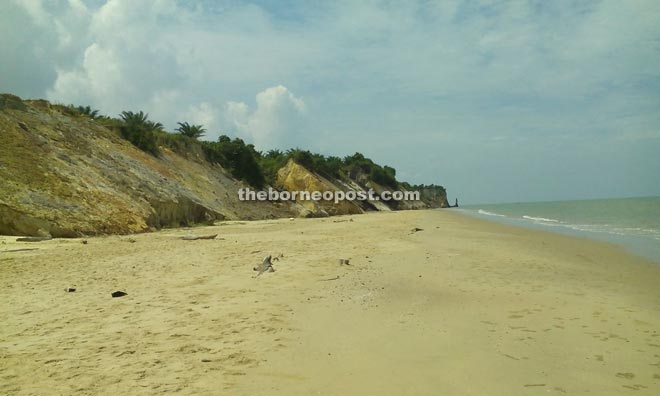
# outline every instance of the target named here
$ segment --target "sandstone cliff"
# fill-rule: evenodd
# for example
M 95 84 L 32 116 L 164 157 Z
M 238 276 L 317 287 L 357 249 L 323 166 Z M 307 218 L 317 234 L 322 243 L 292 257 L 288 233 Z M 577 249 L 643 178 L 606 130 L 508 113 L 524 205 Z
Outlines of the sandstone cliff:
M 13 95 L 0 95 L 0 181 L 0 234 L 19 235 L 51 235 L 55 237 L 69 237 L 95 234 L 140 232 L 165 226 L 178 226 L 223 219 L 255 219 L 296 215 L 289 205 L 275 205 L 264 202 L 240 202 L 236 192 L 243 185 L 228 176 L 223 169 L 202 159 L 185 158 L 165 148 L 158 158 L 138 150 L 117 133 L 88 118 L 69 115 L 61 107 L 51 106 L 47 101 L 23 101 Z
M 309 171 L 292 160 L 289 160 L 287 164 L 278 171 L 277 187 L 290 191 L 318 191 L 322 192 L 329 191 L 343 191 L 340 187 L 334 183 L 319 175 Z M 301 214 L 304 216 L 322 216 L 363 213 L 364 210 L 354 202 L 345 200 L 337 203 L 333 201 L 327 201 L 297 200 L 297 203 L 305 209 Z
M 245 202 L 238 199 L 238 190 L 248 185 L 237 180 L 221 166 L 210 162 L 199 141 L 182 148 L 158 147 L 158 155 L 149 154 L 137 148 L 122 136 L 118 127 L 92 119 L 66 106 L 53 105 L 43 100 L 24 100 L 10 94 L 0 94 L 0 234 L 64 237 L 103 234 L 118 234 L 142 232 L 164 227 L 175 227 L 226 219 L 257 219 L 298 216 L 325 216 L 362 213 L 373 210 L 417 209 L 447 205 L 444 189 L 423 193 L 421 201 L 382 202 L 376 201 L 349 201 Z M 325 177 L 290 160 L 277 171 L 276 188 L 292 191 L 364 191 L 372 189 L 379 193 L 385 189 L 371 180 L 367 174 L 358 172 L 350 177 Z
M 370 189 L 379 195 L 386 191 L 391 191 L 391 189 L 378 184 L 364 175 L 360 174 L 355 179 L 347 178 L 330 180 L 318 174 L 311 171 L 290 159 L 285 166 L 278 171 L 277 187 L 290 191 L 341 191 L 346 192 L 350 191 L 366 193 Z M 367 200 L 341 201 L 337 203 L 333 201 L 322 201 L 296 200 L 297 204 L 303 207 L 302 216 L 322 216 L 352 214 L 362 213 L 368 211 L 412 210 L 436 207 L 447 207 L 446 197 L 445 193 L 433 195 L 421 191 L 420 200 L 383 201 L 375 200 Z M 400 186 L 398 190 L 407 191 L 404 187 Z

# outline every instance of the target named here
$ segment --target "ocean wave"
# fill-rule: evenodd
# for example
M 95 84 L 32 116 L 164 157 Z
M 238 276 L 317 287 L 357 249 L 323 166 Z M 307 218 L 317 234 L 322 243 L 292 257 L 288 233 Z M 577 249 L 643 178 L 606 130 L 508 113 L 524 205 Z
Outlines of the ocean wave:
M 607 234 L 623 236 L 648 237 L 655 239 L 660 239 L 660 230 L 654 229 L 634 227 L 618 227 L 608 224 L 578 224 L 556 223 L 543 223 L 545 226 L 560 227 L 571 229 L 576 231 Z
M 480 209 L 478 211 L 479 214 L 491 216 L 502 217 L 507 217 L 504 215 L 490 212 Z
M 535 217 L 524 215 L 523 214 L 522 218 L 529 220 L 545 222 L 557 223 L 561 223 L 560 222 L 559 220 L 551 219 L 540 217 Z

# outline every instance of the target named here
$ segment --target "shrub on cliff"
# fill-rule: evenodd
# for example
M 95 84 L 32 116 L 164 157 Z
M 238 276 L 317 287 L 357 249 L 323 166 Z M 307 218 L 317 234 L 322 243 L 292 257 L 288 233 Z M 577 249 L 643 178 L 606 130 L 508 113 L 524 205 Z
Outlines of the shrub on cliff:
M 258 161 L 259 153 L 257 153 L 252 144 L 247 144 L 240 138 L 231 139 L 225 135 L 221 135 L 216 142 L 202 142 L 202 146 L 208 161 L 219 164 L 229 171 L 233 177 L 244 181 L 257 188 L 262 188 L 266 182 L 264 176 Z
M 276 181 L 277 175 L 278 170 L 285 166 L 288 160 L 288 156 L 281 151 L 275 149 L 259 155 L 258 160 L 260 166 L 266 182 L 271 185 L 275 185 Z
M 307 169 L 327 178 L 340 178 L 341 174 L 342 160 L 337 157 L 326 157 L 322 154 L 312 153 L 310 151 L 297 148 L 288 150 L 284 155 L 283 153 L 284 158 L 280 167 L 284 165 L 288 159 L 292 159 L 297 163 Z
M 383 168 L 376 164 L 371 167 L 370 174 L 370 179 L 379 184 L 385 186 L 395 189 L 399 186 L 395 178 L 394 173 L 394 169 L 390 167 L 386 166 Z
M 99 111 L 93 109 L 89 106 L 75 106 L 72 104 L 68 106 L 73 110 L 77 112 L 81 115 L 94 119 L 95 119 L 100 116 L 99 115 Z
M 348 156 L 344 158 L 341 171 L 350 178 L 355 180 L 359 179 L 362 175 L 367 175 L 369 179 L 381 185 L 395 189 L 399 186 L 396 180 L 396 172 L 394 168 L 387 166 L 382 167 L 360 153 L 357 152 L 351 156 Z
M 144 151 L 155 155 L 159 154 L 155 131 L 162 131 L 162 124 L 148 120 L 148 114 L 141 111 L 136 113 L 129 111 L 123 111 L 120 115 L 123 122 L 120 130 L 123 137 L 131 142 L 135 146 Z
M 163 131 L 155 131 L 154 133 L 157 145 L 160 148 L 166 147 L 186 158 L 196 158 L 197 153 L 200 153 L 201 149 L 201 145 L 199 141 L 193 138 L 177 133 L 170 133 Z

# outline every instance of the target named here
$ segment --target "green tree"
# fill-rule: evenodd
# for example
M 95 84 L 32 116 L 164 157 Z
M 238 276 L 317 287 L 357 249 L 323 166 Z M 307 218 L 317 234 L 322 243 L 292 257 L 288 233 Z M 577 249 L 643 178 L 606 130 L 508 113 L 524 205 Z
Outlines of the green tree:
M 286 154 L 288 158 L 290 158 L 300 165 L 310 170 L 314 170 L 314 160 L 313 155 L 308 151 L 297 148 L 295 149 L 289 149 Z
M 181 134 L 185 136 L 197 139 L 205 135 L 206 131 L 202 125 L 192 125 L 187 122 L 178 122 L 179 127 L 175 129 Z
M 231 139 L 227 136 L 223 135 L 219 137 L 217 142 L 202 142 L 202 146 L 209 161 L 219 164 L 229 171 L 236 178 L 244 181 L 257 188 L 262 188 L 265 183 L 264 175 L 258 161 L 259 154 L 251 144 L 246 145 L 242 139 L 238 138 Z
M 74 108 L 80 113 L 84 115 L 93 119 L 97 118 L 99 116 L 99 112 L 98 110 L 94 110 L 89 106 L 78 106 Z
M 121 132 L 124 138 L 128 140 L 134 145 L 144 151 L 158 156 L 159 152 L 154 132 L 161 131 L 163 127 L 161 123 L 150 121 L 147 114 L 141 111 L 136 113 L 129 111 L 124 111 L 119 115 L 123 122 L 121 128 Z
M 261 153 L 258 158 L 259 164 L 262 170 L 264 176 L 267 183 L 271 185 L 275 185 L 276 181 L 277 175 L 278 170 L 285 166 L 288 160 L 288 156 L 280 150 L 275 149 L 269 151 L 265 153 Z
M 379 184 L 395 189 L 398 187 L 396 180 L 391 172 L 386 170 L 378 165 L 374 164 L 369 173 L 370 179 Z M 388 168 L 392 170 L 394 168 Z

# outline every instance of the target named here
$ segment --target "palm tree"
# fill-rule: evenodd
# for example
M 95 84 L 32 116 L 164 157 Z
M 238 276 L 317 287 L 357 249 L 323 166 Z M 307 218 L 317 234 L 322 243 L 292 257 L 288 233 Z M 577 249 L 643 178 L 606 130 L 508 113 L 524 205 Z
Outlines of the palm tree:
M 98 110 L 94 110 L 89 106 L 78 106 L 78 111 L 83 114 L 93 119 L 97 118 L 99 112 Z
M 131 111 L 123 111 L 120 115 L 121 119 L 123 120 L 125 124 L 130 125 L 147 125 L 148 119 L 148 114 L 141 111 L 135 113 Z
M 124 123 L 121 129 L 122 134 L 125 138 L 133 143 L 137 147 L 152 154 L 157 155 L 159 150 L 158 149 L 156 137 L 154 132 L 164 129 L 161 123 L 150 121 L 147 114 L 141 111 L 136 113 L 129 111 L 123 111 L 120 116 Z
M 90 118 L 95 119 L 99 117 L 99 112 L 98 110 L 94 110 L 89 106 L 74 106 L 73 104 L 69 104 L 68 107 L 82 115 L 86 116 Z
M 178 122 L 179 127 L 175 129 L 181 134 L 185 136 L 197 139 L 203 136 L 206 132 L 205 128 L 201 125 L 191 125 L 187 122 Z
M 162 123 L 159 122 L 147 121 L 146 126 L 153 131 L 161 131 L 163 130 L 163 126 Z

